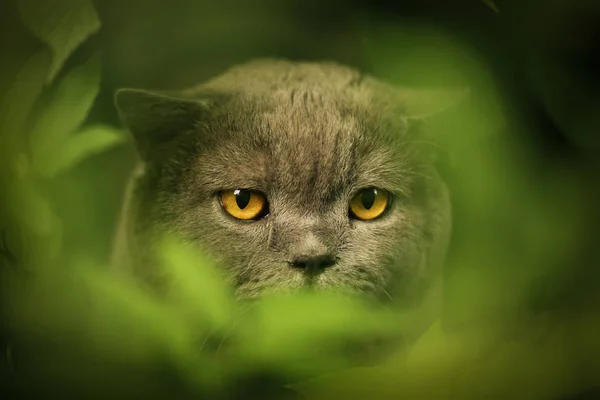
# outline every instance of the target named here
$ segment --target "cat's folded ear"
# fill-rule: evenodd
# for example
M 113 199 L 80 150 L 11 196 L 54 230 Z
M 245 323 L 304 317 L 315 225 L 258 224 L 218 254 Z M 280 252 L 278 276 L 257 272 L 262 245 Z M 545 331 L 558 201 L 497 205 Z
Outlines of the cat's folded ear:
M 136 89 L 119 89 L 115 95 L 115 104 L 122 121 L 132 134 L 137 151 L 142 159 L 147 160 L 160 152 L 161 146 L 180 134 L 192 130 L 206 108 L 206 104 L 197 101 L 177 98 L 162 94 Z
M 434 151 L 430 153 L 438 171 L 444 176 L 452 170 L 454 165 L 453 142 L 457 140 L 456 132 L 464 133 L 464 129 L 459 124 L 461 112 L 461 107 L 467 103 L 471 93 L 468 87 L 440 89 L 428 89 L 398 88 L 398 96 L 401 96 L 403 113 L 409 120 L 413 120 L 420 128 L 418 129 L 420 140 L 433 145 Z

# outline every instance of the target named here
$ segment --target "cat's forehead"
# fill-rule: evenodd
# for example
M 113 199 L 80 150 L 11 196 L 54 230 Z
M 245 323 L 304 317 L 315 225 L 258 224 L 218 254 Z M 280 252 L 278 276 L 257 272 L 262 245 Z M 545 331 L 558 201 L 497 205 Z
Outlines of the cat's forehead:
M 274 103 L 271 109 L 266 110 L 258 115 L 255 121 L 255 129 L 259 132 L 264 146 L 262 150 L 267 164 L 267 177 L 272 186 L 293 189 L 303 188 L 308 192 L 323 198 L 332 198 L 352 181 L 364 141 L 361 125 L 356 116 L 339 109 L 341 104 L 323 92 L 320 87 L 307 87 L 295 87 L 273 93 Z
M 286 197 L 311 198 L 331 201 L 344 192 L 360 186 L 391 186 L 390 190 L 402 190 L 407 183 L 408 166 L 400 145 L 406 127 L 401 123 L 394 126 L 390 132 L 383 117 L 362 102 L 358 102 L 348 90 L 326 90 L 320 85 L 299 84 L 273 90 L 258 97 L 248 96 L 239 99 L 223 117 L 228 121 L 227 132 L 201 160 L 205 185 L 216 190 L 234 187 L 252 187 L 273 192 L 286 192 Z
M 220 110 L 210 129 L 215 137 L 209 151 L 203 151 L 199 161 L 204 187 L 215 190 L 237 187 L 246 187 L 324 199 L 329 199 L 354 186 L 383 185 L 400 192 L 405 186 L 409 163 L 401 143 L 406 142 L 407 120 L 391 112 L 382 95 L 385 90 L 377 81 L 363 76 L 356 70 L 335 64 L 290 63 L 283 61 L 260 61 L 235 68 L 205 84 L 202 89 L 229 94 L 227 102 Z
M 234 91 L 264 95 L 279 89 L 289 89 L 294 86 L 319 87 L 328 91 L 333 91 L 350 87 L 358 87 L 363 82 L 363 75 L 358 71 L 352 68 L 334 63 L 291 62 L 283 60 L 270 60 L 258 60 L 234 67 L 202 85 L 203 87 L 218 91 Z

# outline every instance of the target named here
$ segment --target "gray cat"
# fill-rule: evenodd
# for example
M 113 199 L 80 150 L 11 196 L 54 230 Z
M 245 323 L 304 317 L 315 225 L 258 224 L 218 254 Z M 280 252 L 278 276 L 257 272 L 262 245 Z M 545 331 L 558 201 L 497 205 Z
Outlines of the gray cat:
M 270 293 L 303 289 L 333 290 L 417 303 L 438 282 L 450 232 L 450 204 L 447 190 L 435 167 L 436 149 L 423 131 L 422 116 L 431 110 L 424 108 L 436 95 L 396 88 L 344 66 L 331 63 L 301 63 L 278 60 L 258 60 L 233 68 L 200 86 L 178 93 L 157 93 L 128 89 L 118 91 L 115 102 L 126 126 L 132 132 L 141 162 L 131 182 L 119 230 L 113 262 L 131 266 L 134 274 L 152 285 L 161 285 L 161 277 L 154 265 L 153 247 L 160 234 L 171 233 L 203 248 L 216 259 L 240 299 L 253 299 Z

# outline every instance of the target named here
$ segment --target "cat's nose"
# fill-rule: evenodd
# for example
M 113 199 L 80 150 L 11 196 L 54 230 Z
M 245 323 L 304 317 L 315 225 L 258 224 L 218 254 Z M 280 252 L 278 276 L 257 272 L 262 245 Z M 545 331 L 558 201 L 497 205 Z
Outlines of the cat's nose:
M 332 251 L 313 233 L 309 232 L 307 235 L 296 241 L 290 251 L 291 258 L 289 263 L 293 268 L 301 269 L 310 274 L 323 272 L 322 271 L 326 268 L 330 267 L 335 264 L 336 258 Z
M 298 257 L 291 262 L 291 265 L 296 268 L 303 269 L 310 271 L 319 271 L 331 266 L 335 264 L 336 260 L 336 257 L 330 254 L 320 254 L 322 255 L 302 256 Z

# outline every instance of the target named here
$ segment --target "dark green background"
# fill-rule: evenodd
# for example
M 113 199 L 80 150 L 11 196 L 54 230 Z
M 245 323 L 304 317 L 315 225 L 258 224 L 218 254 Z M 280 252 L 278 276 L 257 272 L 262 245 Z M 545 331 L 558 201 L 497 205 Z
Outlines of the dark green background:
M 578 241 L 565 259 L 554 260 L 560 267 L 550 283 L 541 282 L 531 306 L 538 311 L 551 307 L 576 307 L 597 291 L 600 227 L 598 178 L 600 163 L 600 82 L 598 77 L 600 46 L 600 7 L 595 0 L 527 1 L 494 1 L 499 13 L 480 0 L 346 1 L 269 1 L 97 0 L 95 4 L 102 22 L 102 30 L 84 44 L 68 61 L 63 72 L 82 62 L 99 49 L 102 57 L 102 88 L 88 122 L 119 123 L 112 101 L 114 91 L 121 87 L 173 89 L 195 84 L 219 73 L 229 66 L 257 57 L 284 57 L 301 60 L 336 60 L 376 74 L 381 73 L 369 55 L 382 29 L 399 30 L 413 22 L 438 27 L 471 47 L 494 77 L 512 120 L 506 135 L 521 136 L 537 156 L 530 166 L 531 186 L 541 189 L 548 201 L 559 195 L 560 187 L 552 186 L 556 169 L 570 170 L 584 190 L 585 200 L 578 203 L 587 217 Z M 121 146 L 86 160 L 76 168 L 63 175 L 49 188 L 59 215 L 67 222 L 64 240 L 67 247 L 106 261 L 124 186 L 134 156 L 131 146 Z M 0 53 L 18 59 L 27 57 L 42 45 L 23 28 L 12 1 L 0 1 Z M 507 265 L 514 261 L 514 270 L 505 274 L 510 278 L 516 270 L 527 268 L 528 264 L 519 260 L 527 243 L 520 240 L 518 217 L 503 224 L 481 226 L 479 233 L 489 231 L 494 242 L 488 257 L 506 257 L 498 265 Z M 454 197 L 455 229 L 453 248 L 469 246 L 472 211 L 458 194 Z M 447 76 L 433 77 L 413 73 L 395 79 L 409 83 L 443 83 Z M 394 47 L 391 39 L 387 52 L 402 60 L 403 48 Z M 9 84 L 4 73 L 0 77 L 0 93 Z M 570 213 L 557 207 L 555 214 Z M 511 279 L 506 279 L 506 288 L 510 289 Z M 484 258 L 474 263 L 483 267 Z M 450 181 L 451 189 L 460 182 Z

